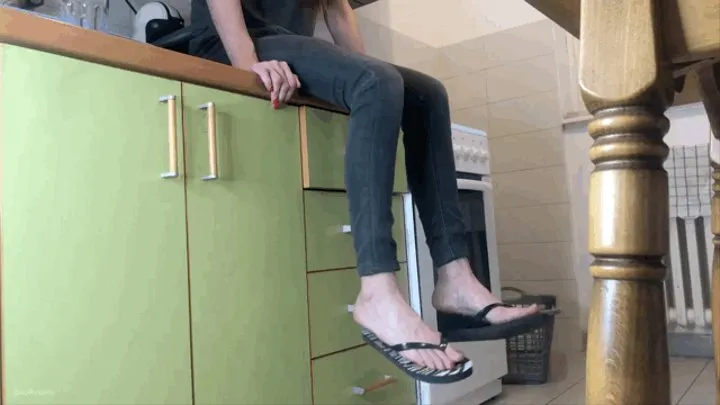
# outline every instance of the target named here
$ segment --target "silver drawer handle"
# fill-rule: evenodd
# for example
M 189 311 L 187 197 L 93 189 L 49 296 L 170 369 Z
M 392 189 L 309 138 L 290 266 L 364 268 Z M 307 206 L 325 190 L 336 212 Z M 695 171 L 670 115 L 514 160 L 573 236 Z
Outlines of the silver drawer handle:
M 379 389 L 395 383 L 397 382 L 397 379 L 389 375 L 385 375 L 381 380 L 377 382 L 366 387 L 360 387 L 356 386 L 352 387 L 352 393 L 358 396 L 362 396 L 368 393 Z
M 352 230 L 351 225 L 343 225 L 341 228 L 341 232 L 345 234 L 350 234 Z

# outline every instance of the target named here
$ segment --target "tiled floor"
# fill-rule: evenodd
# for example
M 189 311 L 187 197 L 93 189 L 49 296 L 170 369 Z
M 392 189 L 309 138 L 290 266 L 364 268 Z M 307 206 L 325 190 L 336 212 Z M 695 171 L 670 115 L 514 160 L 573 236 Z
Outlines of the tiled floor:
M 501 396 L 487 405 L 583 405 L 585 401 L 585 380 L 584 353 L 571 356 L 557 356 L 553 362 L 553 376 L 549 382 L 543 385 L 535 386 L 527 386 L 505 385 Z M 714 374 L 712 360 L 693 358 L 671 358 L 671 389 L 674 405 L 714 405 Z

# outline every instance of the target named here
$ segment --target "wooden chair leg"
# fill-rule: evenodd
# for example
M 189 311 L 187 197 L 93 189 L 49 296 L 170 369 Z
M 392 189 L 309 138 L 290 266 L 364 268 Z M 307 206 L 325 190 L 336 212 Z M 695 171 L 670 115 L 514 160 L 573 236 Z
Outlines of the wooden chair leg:
M 669 154 L 663 138 L 669 128 L 669 122 L 663 114 L 673 95 L 670 72 L 663 70 L 658 51 L 655 0 L 582 0 L 580 83 L 584 101 L 594 118 L 589 124 L 589 132 L 595 141 L 589 155 L 595 166 L 590 180 L 589 221 L 589 251 L 595 257 L 590 269 L 594 278 L 589 321 L 587 357 L 586 405 L 669 405 L 671 401 L 666 316 L 663 288 L 666 271 L 661 259 L 668 253 L 669 237 L 668 178 L 662 164 Z
M 713 180 L 713 193 L 711 207 L 711 228 L 714 236 L 713 241 L 714 248 L 713 252 L 712 275 L 712 296 L 711 300 L 712 316 L 713 344 L 716 384 L 716 405 L 720 405 L 720 63 L 713 66 L 707 66 L 697 72 L 704 103 L 715 139 L 711 139 L 711 162 L 713 170 L 712 176 Z

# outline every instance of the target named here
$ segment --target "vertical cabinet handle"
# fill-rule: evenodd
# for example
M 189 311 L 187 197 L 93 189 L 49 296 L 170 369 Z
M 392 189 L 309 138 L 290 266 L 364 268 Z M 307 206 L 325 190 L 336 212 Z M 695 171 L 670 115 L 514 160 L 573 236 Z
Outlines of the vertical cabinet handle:
M 208 139 L 209 169 L 209 175 L 202 177 L 202 180 L 207 181 L 218 179 L 217 153 L 216 134 L 216 114 L 215 103 L 209 102 L 198 107 L 201 109 L 207 111 Z
M 159 101 L 162 103 L 166 103 L 168 107 L 168 136 L 169 158 L 169 167 L 168 172 L 161 174 L 161 178 L 178 178 L 178 163 L 177 140 L 177 128 L 176 105 L 176 96 L 170 95 L 161 97 Z

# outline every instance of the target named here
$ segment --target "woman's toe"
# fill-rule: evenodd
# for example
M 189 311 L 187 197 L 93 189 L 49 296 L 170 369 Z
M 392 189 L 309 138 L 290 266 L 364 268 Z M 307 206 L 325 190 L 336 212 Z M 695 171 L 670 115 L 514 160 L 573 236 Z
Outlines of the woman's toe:
M 465 356 L 461 353 L 453 348 L 452 346 L 448 346 L 448 347 L 445 352 L 450 360 L 455 363 L 459 363 L 465 359 Z

